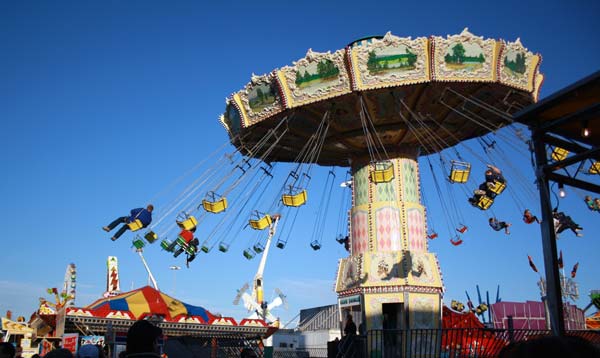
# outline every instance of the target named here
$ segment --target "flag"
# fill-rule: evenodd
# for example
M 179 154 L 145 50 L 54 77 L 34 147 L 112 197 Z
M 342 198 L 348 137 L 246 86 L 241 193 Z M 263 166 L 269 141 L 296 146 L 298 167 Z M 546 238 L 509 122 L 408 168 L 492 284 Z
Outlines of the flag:
M 538 272 L 538 270 L 533 261 L 531 257 L 528 255 L 529 264 L 532 269 L 534 272 Z
M 576 276 L 577 271 L 578 267 L 578 263 L 576 263 L 573 267 L 572 271 L 571 272 L 571 278 L 575 278 Z
M 562 269 L 564 268 L 563 259 L 562 250 L 561 249 L 560 254 L 558 260 L 558 266 L 561 270 Z

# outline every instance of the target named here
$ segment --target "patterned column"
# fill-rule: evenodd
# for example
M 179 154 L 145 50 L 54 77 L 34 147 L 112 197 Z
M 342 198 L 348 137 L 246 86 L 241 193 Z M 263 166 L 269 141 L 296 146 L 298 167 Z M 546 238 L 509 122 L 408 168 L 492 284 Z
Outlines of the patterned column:
M 357 163 L 353 169 L 353 206 L 350 212 L 350 231 L 351 249 L 350 256 L 341 260 L 338 270 L 336 290 L 340 298 L 360 294 L 367 321 L 367 329 L 381 328 L 381 309 L 383 303 L 403 303 L 407 314 L 408 328 L 435 328 L 440 326 L 440 311 L 442 287 L 441 274 L 436 256 L 428 251 L 426 232 L 426 212 L 421 202 L 420 193 L 419 168 L 415 157 L 404 155 L 391 160 L 394 170 L 394 179 L 385 183 L 371 182 L 370 173 L 373 169 L 371 165 Z

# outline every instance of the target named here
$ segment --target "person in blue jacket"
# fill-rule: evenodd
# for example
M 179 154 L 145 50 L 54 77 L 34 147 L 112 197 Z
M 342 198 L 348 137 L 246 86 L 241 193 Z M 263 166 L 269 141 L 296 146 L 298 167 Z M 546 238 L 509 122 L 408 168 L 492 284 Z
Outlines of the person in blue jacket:
M 125 231 L 129 229 L 128 224 L 138 219 L 142 224 L 143 228 L 147 227 L 152 221 L 152 212 L 154 208 L 152 204 L 150 204 L 145 208 L 140 208 L 132 209 L 129 216 L 125 216 L 117 218 L 107 226 L 103 227 L 103 231 L 109 232 L 121 223 L 124 224 L 115 234 L 111 239 L 113 241 L 117 240 Z

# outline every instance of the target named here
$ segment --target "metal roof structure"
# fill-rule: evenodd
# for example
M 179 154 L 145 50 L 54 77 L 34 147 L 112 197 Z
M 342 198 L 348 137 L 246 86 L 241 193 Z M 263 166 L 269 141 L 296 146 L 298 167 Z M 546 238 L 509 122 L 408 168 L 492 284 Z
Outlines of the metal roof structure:
M 522 110 L 514 115 L 514 121 L 527 125 L 532 130 L 532 144 L 535 155 L 536 176 L 539 190 L 542 213 L 542 238 L 545 270 L 547 286 L 547 301 L 553 335 L 565 335 L 565 329 L 556 244 L 556 235 L 553 224 L 553 211 L 550 195 L 550 182 L 567 185 L 600 194 L 600 175 L 592 171 L 600 162 L 600 70 L 589 76 Z M 560 148 L 569 151 L 564 157 L 548 161 L 548 149 L 554 150 Z M 584 170 L 589 163 L 591 169 Z

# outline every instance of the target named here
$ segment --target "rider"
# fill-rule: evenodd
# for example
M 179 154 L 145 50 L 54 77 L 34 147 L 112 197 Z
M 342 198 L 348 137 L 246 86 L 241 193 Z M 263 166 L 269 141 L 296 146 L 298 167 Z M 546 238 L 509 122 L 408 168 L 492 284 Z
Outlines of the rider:
M 489 218 L 489 226 L 496 231 L 500 231 L 504 229 L 506 235 L 510 234 L 509 229 L 508 229 L 511 225 L 512 224 L 502 221 L 500 221 L 494 217 L 490 217 L 492 218 Z
M 485 173 L 485 181 L 479 185 L 478 189 L 474 190 L 474 196 L 471 198 L 469 198 L 469 202 L 473 205 L 477 205 L 477 203 L 482 196 L 488 196 L 491 200 L 495 198 L 497 194 L 491 190 L 495 187 L 495 182 L 505 183 L 506 181 L 500 169 L 492 165 L 488 164 Z
M 189 247 L 194 238 L 194 234 L 196 230 L 196 227 L 193 228 L 189 230 L 185 230 L 185 229 L 180 232 L 178 236 L 184 240 L 186 245 Z M 180 246 L 178 250 L 174 252 L 174 257 L 178 257 L 184 250 L 184 246 Z
M 524 213 L 523 214 L 523 220 L 526 224 L 530 224 L 534 222 L 540 223 L 539 219 L 534 215 L 531 213 L 529 209 L 525 209 Z
M 147 227 L 152 221 L 152 212 L 154 208 L 152 204 L 148 204 L 146 208 L 136 208 L 131 210 L 129 216 L 125 216 L 119 217 L 112 222 L 107 226 L 102 227 L 104 231 L 109 232 L 122 222 L 124 224 L 115 234 L 111 239 L 113 241 L 117 240 L 125 231 L 129 229 L 128 224 L 136 220 L 140 220 L 143 228 Z

